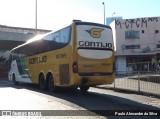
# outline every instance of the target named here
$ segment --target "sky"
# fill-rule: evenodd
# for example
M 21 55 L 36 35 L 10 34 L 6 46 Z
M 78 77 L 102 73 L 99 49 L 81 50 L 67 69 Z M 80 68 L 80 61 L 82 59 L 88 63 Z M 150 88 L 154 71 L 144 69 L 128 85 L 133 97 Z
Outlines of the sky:
M 104 2 L 105 4 L 105 16 L 107 17 L 111 17 L 122 16 L 124 20 L 125 19 L 139 18 L 148 17 L 160 17 L 160 0 L 37 0 L 37 28 L 40 29 L 44 29 L 56 31 L 57 30 L 67 26 L 71 24 L 73 19 L 91 22 L 94 22 L 103 24 L 104 22 L 104 5 L 101 3 Z M 36 0 L 0 0 L 0 25 L 4 25 L 16 27 L 33 28 L 35 28 L 35 6 Z

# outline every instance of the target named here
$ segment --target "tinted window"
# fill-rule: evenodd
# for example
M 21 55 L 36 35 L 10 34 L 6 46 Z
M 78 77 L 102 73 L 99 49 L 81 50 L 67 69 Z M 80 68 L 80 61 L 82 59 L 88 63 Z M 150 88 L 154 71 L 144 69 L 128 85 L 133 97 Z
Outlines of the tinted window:
M 44 42 L 43 40 L 39 40 L 35 41 L 31 43 L 27 44 L 28 52 L 27 56 L 29 56 L 41 53 L 46 51 L 47 47 Z
M 49 50 L 54 50 L 59 49 L 64 47 L 70 43 L 71 35 L 71 27 L 67 27 L 65 28 L 60 30 L 56 32 L 52 33 L 47 36 L 43 38 L 44 42 L 47 42 L 45 43 L 44 43 L 48 49 Z
M 28 49 L 26 45 L 19 48 L 18 56 L 21 58 L 27 56 L 27 53 Z
M 16 49 L 12 52 L 13 58 L 16 59 L 20 57 L 30 56 L 33 55 L 46 52 L 49 51 L 59 49 L 64 47 L 70 43 L 71 35 L 71 27 L 69 27 L 71 26 L 67 27 L 56 32 L 50 34 L 44 37 L 40 40 L 35 41 L 25 45 Z

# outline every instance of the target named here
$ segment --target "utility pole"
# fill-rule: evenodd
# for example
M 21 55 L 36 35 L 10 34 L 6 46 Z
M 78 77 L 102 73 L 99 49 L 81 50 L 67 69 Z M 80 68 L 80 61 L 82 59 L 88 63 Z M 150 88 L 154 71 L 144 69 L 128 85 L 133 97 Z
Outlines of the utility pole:
M 35 31 L 37 35 L 37 0 L 36 0 L 35 11 Z
M 103 13 L 104 11 L 104 26 L 105 24 L 105 4 L 106 3 L 102 2 L 104 10 Z

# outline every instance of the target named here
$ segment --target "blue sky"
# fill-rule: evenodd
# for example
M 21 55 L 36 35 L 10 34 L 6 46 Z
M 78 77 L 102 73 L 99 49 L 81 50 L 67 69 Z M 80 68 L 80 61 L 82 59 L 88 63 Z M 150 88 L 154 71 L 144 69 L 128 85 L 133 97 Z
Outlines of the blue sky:
M 45 29 L 56 30 L 60 28 L 64 27 L 68 25 L 72 22 L 73 19 L 79 19 L 83 21 L 87 21 L 101 23 L 103 24 L 103 6 L 102 2 L 106 3 L 105 4 L 105 9 L 106 17 L 112 17 L 112 15 L 115 11 L 114 17 L 118 16 L 122 16 L 125 19 L 137 18 L 142 17 L 159 17 L 160 15 L 160 0 L 37 0 L 38 1 L 38 28 L 41 29 Z M 0 0 L 0 24 L 3 25 L 18 27 L 35 28 L 35 0 Z

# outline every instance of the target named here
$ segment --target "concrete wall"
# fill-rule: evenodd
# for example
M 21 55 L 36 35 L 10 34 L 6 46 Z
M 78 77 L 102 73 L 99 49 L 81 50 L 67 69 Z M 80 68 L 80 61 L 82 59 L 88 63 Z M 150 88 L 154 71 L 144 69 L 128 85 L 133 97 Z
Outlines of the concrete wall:
M 136 52 L 143 53 L 147 47 L 148 48 L 149 48 L 148 52 L 152 52 L 160 50 L 160 48 L 157 48 L 157 45 L 160 45 L 160 17 L 150 17 L 146 18 L 142 18 L 130 19 L 116 20 L 115 24 L 116 24 L 115 28 L 116 32 L 116 50 L 118 54 L 122 54 L 127 53 L 125 54 L 134 53 L 138 53 Z M 128 31 L 138 31 L 139 33 L 139 39 L 126 39 L 125 36 L 125 32 Z M 140 48 L 138 49 L 126 49 L 126 47 L 124 47 L 128 45 L 140 45 Z M 158 30 L 158 33 L 155 32 Z
M 20 33 L 16 33 L 12 32 L 14 33 L 10 32 L 0 32 L 0 40 L 5 40 L 10 41 L 8 40 L 13 41 L 25 41 L 35 36 L 35 34 L 26 34 Z

